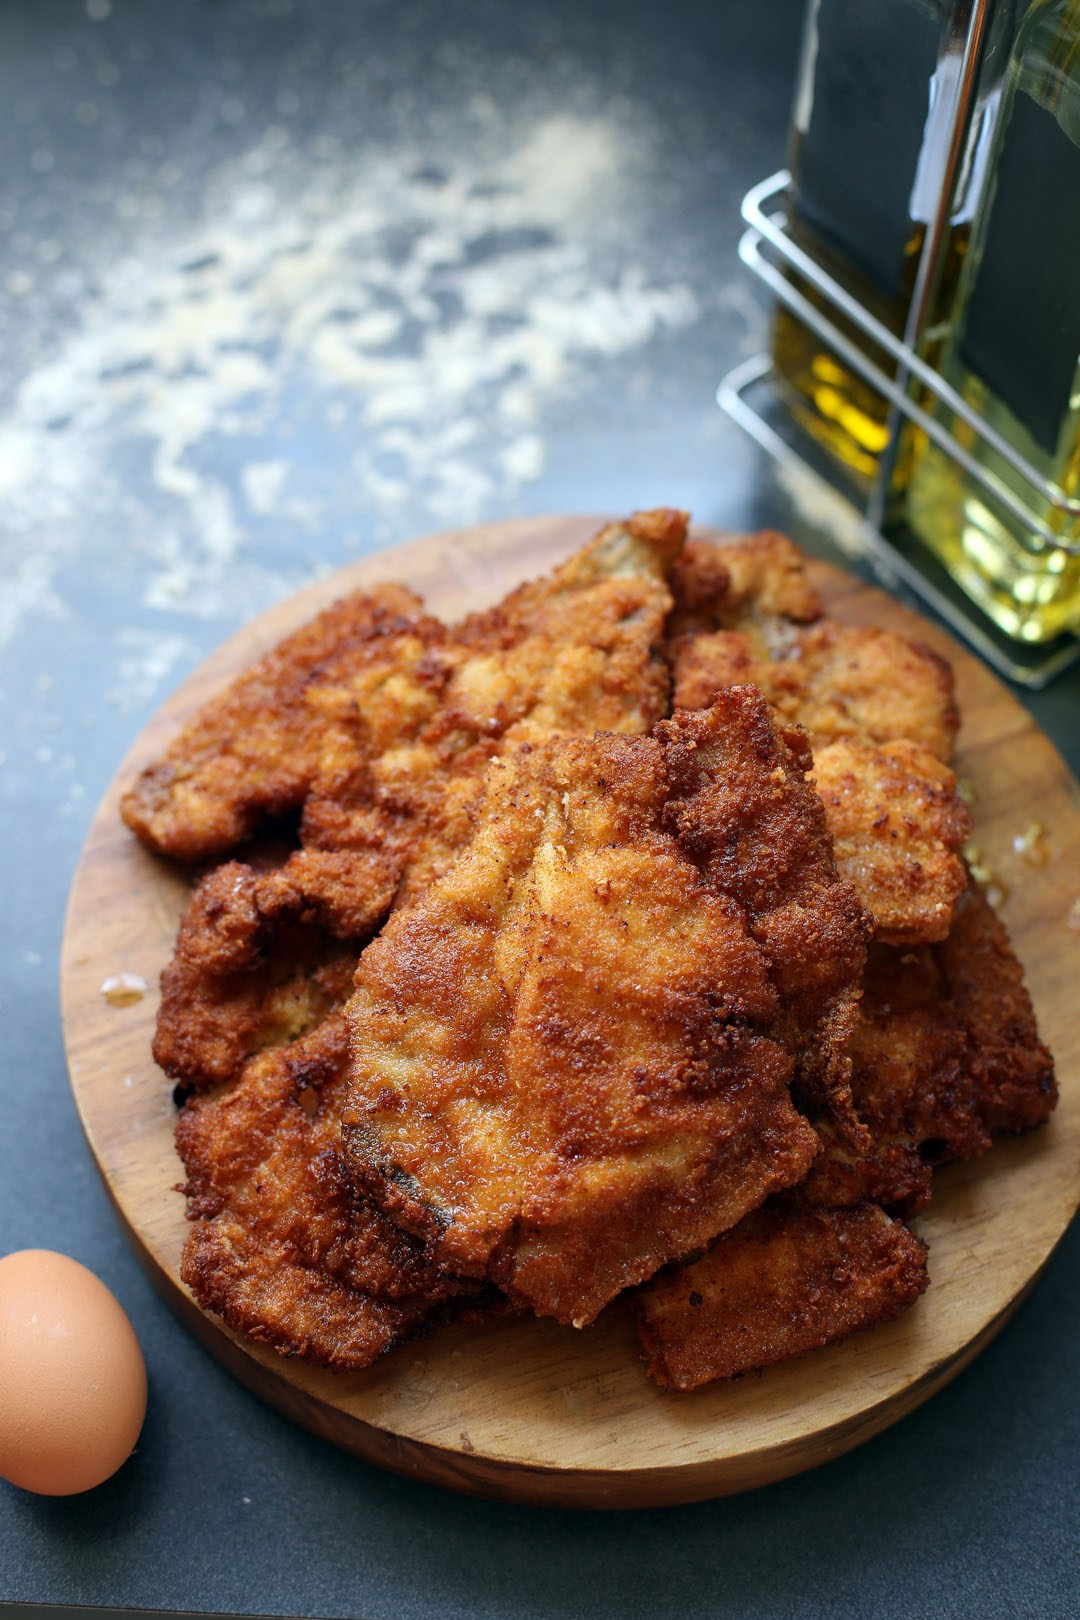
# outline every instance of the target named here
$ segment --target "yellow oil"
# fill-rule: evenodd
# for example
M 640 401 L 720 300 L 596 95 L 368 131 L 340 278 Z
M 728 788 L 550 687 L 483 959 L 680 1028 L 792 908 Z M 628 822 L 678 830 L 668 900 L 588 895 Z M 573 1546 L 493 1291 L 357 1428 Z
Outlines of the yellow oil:
M 948 94 L 932 94 L 947 36 L 941 8 L 916 0 L 817 0 L 808 6 L 789 150 L 790 185 L 786 222 L 791 239 L 895 338 L 904 338 L 933 196 L 933 180 L 949 150 Z M 887 398 L 782 302 L 773 319 L 772 352 L 776 385 L 793 417 L 846 474 L 857 492 L 866 497 L 891 446 L 892 408 Z M 896 378 L 896 362 L 799 275 L 791 271 L 792 283 L 886 378 Z
M 822 445 L 865 492 L 873 483 L 890 440 L 890 403 L 785 306 L 778 304 L 773 317 L 772 350 L 776 383 L 791 413 L 809 435 Z M 925 231 L 914 224 L 905 247 L 903 296 L 889 302 L 846 267 L 842 270 L 819 242 L 814 247 L 815 256 L 897 337 L 902 337 Z M 936 281 L 934 309 L 946 311 L 952 306 L 969 236 L 965 225 L 951 230 Z M 887 377 L 895 378 L 897 366 L 891 357 L 805 283 L 798 287 Z M 890 475 L 890 499 L 897 500 L 906 487 L 912 463 L 911 438 L 902 438 Z M 929 323 L 922 346 L 923 358 L 936 365 L 946 328 L 938 321 Z
M 870 486 L 888 441 L 888 401 L 846 365 L 791 311 L 779 304 L 773 318 L 772 351 L 777 383 L 794 418 L 861 485 Z M 816 303 L 820 301 L 811 289 L 804 287 L 799 289 Z M 865 337 L 851 332 L 861 348 L 868 348 Z M 830 310 L 829 318 L 840 324 L 843 319 Z M 887 359 L 876 352 L 874 359 L 888 365 Z
M 919 435 L 911 451 L 912 472 L 906 493 L 906 515 L 914 531 L 937 554 L 954 579 L 1004 633 L 1022 642 L 1041 643 L 1080 626 L 1080 558 L 1060 549 L 1044 547 L 1038 536 L 966 475 L 953 459 Z M 957 438 L 1004 479 L 1065 542 L 1080 542 L 1080 521 L 1068 520 L 1045 499 L 1034 501 L 1031 490 L 997 456 L 971 443 L 971 434 L 957 431 Z M 994 419 L 1009 414 L 970 378 L 963 391 L 997 427 L 1011 427 L 1013 441 L 1026 437 L 1019 425 Z M 1068 460 L 1066 492 L 1076 494 L 1080 469 L 1080 412 L 1076 412 L 1073 432 L 1076 448 Z
M 969 259 L 958 281 L 957 310 L 938 363 L 950 384 L 1010 446 L 1027 460 L 1051 493 L 1030 483 L 968 426 L 938 405 L 937 417 L 977 462 L 1009 489 L 1031 515 L 1065 545 L 1080 545 L 1080 518 L 1063 511 L 1050 494 L 1074 500 L 1080 492 L 1080 365 L 1076 302 L 1059 298 L 1062 287 L 1076 287 L 1077 177 L 1080 173 L 1080 0 L 1036 0 L 1017 38 L 1006 81 L 991 178 L 972 226 Z M 911 471 L 903 507 L 907 520 L 967 593 L 1002 631 L 1021 642 L 1039 643 L 1080 627 L 1080 558 L 1046 540 L 920 432 L 909 435 Z M 970 321 L 988 267 L 1008 292 L 989 340 L 984 312 L 978 360 L 968 361 Z M 1025 196 L 1051 199 L 1026 228 L 1017 227 L 1017 200 Z M 1048 379 L 1048 354 L 1062 366 L 1056 381 Z M 1010 152 L 1023 153 L 1027 169 L 1008 165 Z M 998 374 L 993 387 L 974 367 Z M 1004 217 L 1013 224 L 1007 239 L 1001 234 Z

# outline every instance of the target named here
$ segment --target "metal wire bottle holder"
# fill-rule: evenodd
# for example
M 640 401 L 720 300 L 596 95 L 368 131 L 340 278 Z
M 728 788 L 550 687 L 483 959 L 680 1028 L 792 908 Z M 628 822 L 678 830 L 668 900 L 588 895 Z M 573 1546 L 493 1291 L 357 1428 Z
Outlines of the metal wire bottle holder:
M 1080 658 L 1080 639 L 1067 635 L 1044 647 L 1012 646 L 974 609 L 936 585 L 925 570 L 882 533 L 889 484 L 903 424 L 912 423 L 963 470 L 967 477 L 1021 522 L 1030 535 L 1032 550 L 1080 555 L 1080 541 L 1066 540 L 990 467 L 983 465 L 943 422 L 921 404 L 914 389 L 925 390 L 1017 475 L 1027 489 L 1065 519 L 1080 518 L 1080 501 L 1046 478 L 904 340 L 890 331 L 788 234 L 783 206 L 792 177 L 782 169 L 751 188 L 740 209 L 748 227 L 739 243 L 739 259 L 771 292 L 891 405 L 889 438 L 865 503 L 863 533 L 867 551 L 885 572 L 904 581 L 980 651 L 1003 675 L 1036 690 Z M 717 401 L 768 453 L 814 478 L 823 477 L 749 402 L 746 394 L 774 371 L 772 357 L 762 352 L 729 371 L 718 388 Z M 766 250 L 771 251 L 848 323 L 896 363 L 895 375 L 889 375 L 807 295 Z

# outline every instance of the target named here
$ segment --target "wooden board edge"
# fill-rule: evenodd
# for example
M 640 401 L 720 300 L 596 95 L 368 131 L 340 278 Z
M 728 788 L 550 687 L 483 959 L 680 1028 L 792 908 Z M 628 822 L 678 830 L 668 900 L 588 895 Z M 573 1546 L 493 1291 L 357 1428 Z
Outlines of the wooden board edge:
M 410 1439 L 352 1417 L 295 1385 L 274 1376 L 273 1370 L 253 1355 L 243 1339 L 201 1309 L 185 1288 L 180 1288 L 134 1231 L 104 1175 L 103 1184 L 120 1226 L 156 1292 L 203 1348 L 250 1393 L 280 1416 L 361 1461 L 411 1480 L 478 1499 L 575 1511 L 626 1511 L 682 1506 L 755 1490 L 821 1467 L 887 1430 L 937 1394 L 993 1341 L 1030 1294 L 1053 1257 L 1056 1242 L 1026 1285 L 977 1336 L 919 1376 L 900 1396 L 889 1394 L 859 1413 L 806 1437 L 715 1461 L 641 1469 L 575 1471 L 493 1459 Z
M 951 1379 L 997 1334 L 1050 1260 L 1060 1233 L 1025 1287 L 972 1341 L 921 1374 L 908 1389 L 814 1434 L 812 1445 L 823 1445 L 826 1455 L 803 1456 L 809 1442 L 800 1439 L 733 1459 L 619 1473 L 581 1470 L 570 1476 L 563 1470 L 479 1457 L 399 1436 L 349 1416 L 356 1433 L 345 1439 L 333 1431 L 342 1425 L 341 1412 L 296 1386 L 273 1379 L 272 1372 L 246 1352 L 242 1342 L 211 1317 L 203 1313 L 132 1228 L 114 1196 L 74 1085 L 82 1127 L 122 1226 L 159 1293 L 179 1314 L 202 1344 L 268 1404 L 316 1434 L 369 1461 L 411 1478 L 421 1478 L 472 1495 L 561 1507 L 628 1507 L 674 1505 L 753 1488 L 808 1469 L 859 1444 L 918 1406 Z M 140 735 L 103 796 L 87 836 L 87 846 L 117 820 L 119 786 L 140 748 Z M 311 611 L 333 598 L 323 580 L 277 607 L 292 620 L 302 599 L 312 596 Z M 188 679 L 224 666 L 230 647 L 245 636 L 242 629 L 215 651 Z M 61 1002 L 67 1043 L 68 928 L 66 919 L 61 959 Z M 595 526 L 597 519 L 564 519 L 567 547 Z M 1048 739 L 1043 740 L 1074 787 L 1075 779 Z M 596 1493 L 591 1501 L 580 1500 L 582 1485 Z M 527 529 L 542 520 L 517 520 Z M 401 552 L 385 554 L 396 562 Z M 73 883 L 69 914 L 76 895 Z

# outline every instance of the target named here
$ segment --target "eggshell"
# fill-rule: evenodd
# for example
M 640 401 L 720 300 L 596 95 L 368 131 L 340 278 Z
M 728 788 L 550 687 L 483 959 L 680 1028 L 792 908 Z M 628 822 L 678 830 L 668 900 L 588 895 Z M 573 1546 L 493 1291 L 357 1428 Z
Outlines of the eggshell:
M 110 1477 L 132 1452 L 142 1427 L 147 1401 L 146 1370 L 141 1350 L 128 1318 L 115 1297 L 90 1270 L 66 1256 L 46 1250 L 25 1250 L 0 1258 L 0 1476 L 31 1492 L 55 1496 L 86 1491 Z

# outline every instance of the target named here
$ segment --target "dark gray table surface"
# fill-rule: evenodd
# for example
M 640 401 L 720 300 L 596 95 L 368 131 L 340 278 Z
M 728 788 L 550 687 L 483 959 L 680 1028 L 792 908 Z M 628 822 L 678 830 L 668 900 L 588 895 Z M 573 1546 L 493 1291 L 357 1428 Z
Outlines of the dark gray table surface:
M 467 1500 L 375 1471 L 290 1426 L 241 1389 L 196 1345 L 151 1290 L 114 1222 L 81 1135 L 68 1086 L 57 1008 L 57 963 L 66 894 L 90 815 L 128 745 L 167 692 L 231 629 L 317 574 L 413 534 L 513 514 L 686 504 L 699 521 L 734 527 L 778 524 L 829 556 L 828 524 L 714 407 L 719 375 L 761 343 L 766 317 L 735 258 L 741 193 L 782 161 L 800 0 L 590 4 L 247 0 L 180 4 L 59 0 L 5 7 L 0 22 L 0 811 L 5 865 L 0 1250 L 54 1246 L 90 1264 L 125 1303 L 146 1350 L 152 1392 L 138 1452 L 113 1481 L 81 1499 L 39 1500 L 0 1483 L 0 1600 L 416 1620 L 735 1616 L 1063 1616 L 1080 1613 L 1076 1483 L 1080 1438 L 1078 1235 L 1072 1229 L 1028 1303 L 976 1363 L 930 1403 L 875 1441 L 815 1472 L 751 1495 L 680 1509 L 606 1516 L 533 1510 Z M 1031 704 L 1077 770 L 1079 676 Z

